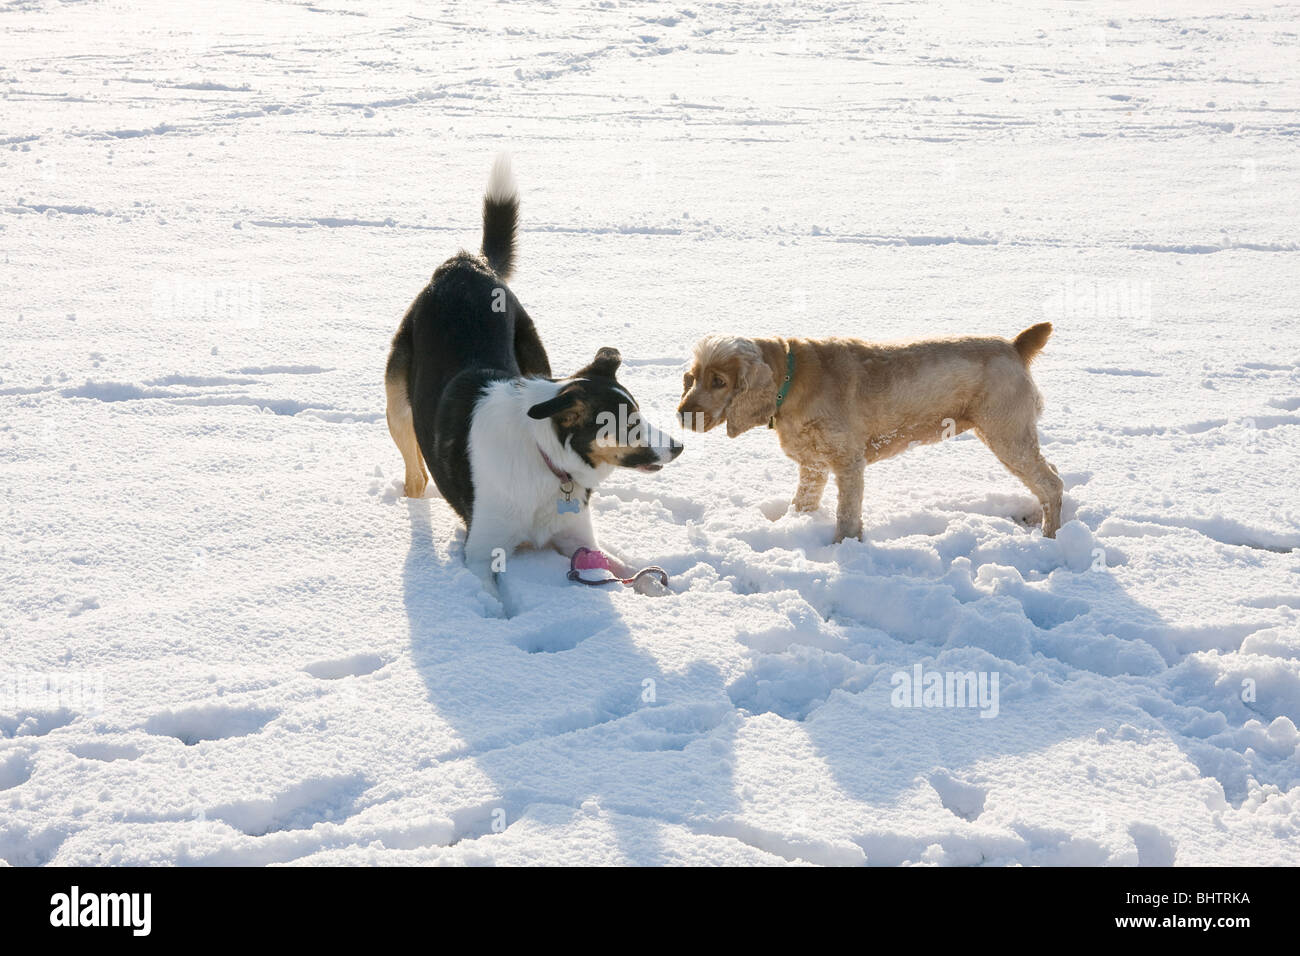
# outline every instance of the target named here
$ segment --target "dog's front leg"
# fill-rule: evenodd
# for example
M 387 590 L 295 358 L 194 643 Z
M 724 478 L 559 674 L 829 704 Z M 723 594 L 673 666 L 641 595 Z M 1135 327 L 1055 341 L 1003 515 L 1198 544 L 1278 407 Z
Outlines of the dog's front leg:
M 551 538 L 551 546 L 560 553 L 568 557 L 579 548 L 587 548 L 593 550 L 599 550 L 590 515 L 590 506 L 584 504 L 579 514 L 562 516 L 559 526 Z
M 627 578 L 633 575 L 637 569 L 621 552 L 606 546 L 599 549 L 605 556 L 611 571 L 620 578 Z
M 836 527 L 834 542 L 838 543 L 847 538 L 861 538 L 863 529 L 862 520 L 862 505 L 864 489 L 864 475 L 865 461 L 859 458 L 835 469 L 838 492 Z
M 575 517 L 551 539 L 551 545 L 567 557 L 579 548 L 583 547 L 603 552 L 608 569 L 619 579 L 630 579 L 637 573 L 636 566 L 628 561 L 624 556 L 606 546 L 602 547 L 597 544 L 588 509 L 584 509 L 581 517 Z M 639 594 L 657 597 L 672 593 L 655 575 L 642 575 L 633 582 L 633 587 Z
M 812 512 L 818 510 L 828 478 L 828 471 L 825 466 L 818 464 L 807 464 L 799 463 L 799 483 L 792 502 L 795 512 Z
M 506 562 L 520 542 L 518 537 L 510 533 L 506 522 L 493 520 L 487 516 L 492 512 L 486 507 L 480 507 L 475 510 L 484 517 L 475 517 L 469 530 L 465 547 L 466 564 L 484 583 L 486 590 L 495 597 L 500 597 L 496 574 L 506 572 Z
M 626 577 L 632 573 L 623 557 L 598 544 L 594 530 L 589 505 L 584 505 L 580 514 L 572 516 L 566 515 L 564 523 L 551 540 L 552 547 L 567 558 L 580 548 L 603 551 L 612 572 L 620 577 Z

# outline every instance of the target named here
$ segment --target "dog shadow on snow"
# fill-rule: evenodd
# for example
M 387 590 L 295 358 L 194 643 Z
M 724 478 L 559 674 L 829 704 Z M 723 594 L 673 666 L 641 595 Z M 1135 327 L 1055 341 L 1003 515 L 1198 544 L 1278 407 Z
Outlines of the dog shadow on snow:
M 463 565 L 459 547 L 441 559 L 432 540 L 428 501 L 409 501 L 410 545 L 402 575 L 412 657 L 436 716 L 450 725 L 461 744 L 454 752 L 434 757 L 435 767 L 465 757 L 490 781 L 490 800 L 470 799 L 453 814 L 457 840 L 480 840 L 486 858 L 494 840 L 518 827 L 563 826 L 564 842 L 539 850 L 551 859 L 650 865 L 675 862 L 672 850 L 661 838 L 661 820 L 694 829 L 693 820 L 723 817 L 737 809 L 731 778 L 731 742 L 722 676 L 714 666 L 700 663 L 670 673 L 636 641 L 619 608 L 623 602 L 661 602 L 615 588 L 583 587 L 565 580 L 566 562 L 554 553 L 521 552 L 508 559 L 505 585 L 516 607 L 508 620 L 485 608 L 480 584 Z M 579 845 L 609 845 L 611 836 L 618 852 L 600 860 L 585 855 Z
M 468 758 L 490 781 L 494 796 L 453 813 L 459 839 L 488 839 L 515 826 L 567 824 L 566 833 L 588 834 L 589 846 L 616 844 L 618 854 L 576 862 L 669 863 L 678 859 L 663 828 L 676 825 L 702 838 L 727 836 L 791 861 L 855 862 L 843 849 L 856 843 L 871 865 L 915 861 L 928 844 L 954 841 L 946 862 L 981 862 L 1007 856 L 1042 863 L 1105 863 L 1127 831 L 1141 863 L 1173 863 L 1176 842 L 1137 810 L 1123 821 L 1088 803 L 1089 776 L 1059 783 L 1078 792 L 1076 817 L 1053 825 L 1018 823 L 991 855 L 960 837 L 962 826 L 1002 799 L 995 769 L 1003 756 L 1033 767 L 1037 757 L 1063 741 L 1084 738 L 1123 741 L 1166 731 L 1204 775 L 1218 777 L 1231 803 L 1240 803 L 1249 769 L 1244 758 L 1195 736 L 1187 709 L 1169 705 L 1130 678 L 1155 676 L 1204 643 L 1204 636 L 1173 631 L 1155 611 L 1131 597 L 1108 569 L 1053 574 L 1049 543 L 1028 536 L 1012 543 L 1012 558 L 960 546 L 919 579 L 914 546 L 898 541 L 850 542 L 811 557 L 846 572 L 835 586 L 822 567 L 769 579 L 741 565 L 713 561 L 740 601 L 769 602 L 771 590 L 795 590 L 817 613 L 777 636 L 720 625 L 749 649 L 749 671 L 729 682 L 712 663 L 665 670 L 621 613 L 630 609 L 645 627 L 672 626 L 674 596 L 656 599 L 565 582 L 563 558 L 555 554 L 516 555 L 518 613 L 510 620 L 486 615 L 458 551 L 441 560 L 433 546 L 427 501 L 409 502 L 411 536 L 403 579 L 412 655 L 434 711 L 460 738 L 461 748 L 437 759 Z M 765 730 L 748 742 L 772 773 L 813 782 L 822 817 L 801 806 L 768 805 L 755 826 L 737 778 L 737 735 L 746 719 L 789 720 L 807 742 L 805 755 L 764 752 Z M 893 674 L 997 670 L 1001 674 L 997 718 L 982 718 L 978 707 L 896 707 Z M 898 814 L 919 799 L 940 804 L 953 821 L 928 835 L 905 823 L 838 822 L 845 800 Z M 713 559 L 694 551 L 662 562 L 674 578 Z M 1225 690 L 1224 711 L 1232 727 L 1255 715 Z M 776 532 L 754 550 L 783 546 Z M 826 773 L 808 774 L 808 760 L 822 763 Z M 995 565 L 993 580 L 978 573 L 985 564 Z M 1107 559 L 1123 563 L 1124 555 L 1112 547 Z M 563 855 L 566 844 L 538 851 Z

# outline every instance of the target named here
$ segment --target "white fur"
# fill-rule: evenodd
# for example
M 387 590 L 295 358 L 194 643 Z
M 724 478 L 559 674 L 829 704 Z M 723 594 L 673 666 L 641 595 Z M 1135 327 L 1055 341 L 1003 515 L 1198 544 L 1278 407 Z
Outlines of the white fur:
M 567 556 L 580 547 L 598 549 L 588 504 L 579 499 L 583 488 L 593 488 L 613 470 L 613 466 L 590 467 L 571 449 L 559 443 L 551 419 L 534 420 L 527 415 L 528 408 L 553 398 L 563 384 L 537 379 L 514 379 L 491 384 L 475 407 L 469 435 L 469 461 L 474 490 L 473 512 L 465 551 L 467 565 L 494 591 L 492 567 L 495 556 L 508 558 L 518 546 L 526 543 L 538 548 L 552 547 Z M 573 476 L 575 500 L 581 501 L 578 513 L 559 513 L 560 482 L 545 463 L 538 449 L 543 449 L 555 465 Z
M 518 195 L 518 190 L 512 167 L 512 161 L 510 155 L 506 153 L 501 153 L 495 158 L 484 197 L 493 202 L 505 202 L 517 199 Z
M 672 438 L 670 434 L 652 425 L 642 417 L 643 427 L 643 436 L 646 444 L 654 450 L 658 461 L 662 464 L 667 464 L 675 459 L 672 446 Z

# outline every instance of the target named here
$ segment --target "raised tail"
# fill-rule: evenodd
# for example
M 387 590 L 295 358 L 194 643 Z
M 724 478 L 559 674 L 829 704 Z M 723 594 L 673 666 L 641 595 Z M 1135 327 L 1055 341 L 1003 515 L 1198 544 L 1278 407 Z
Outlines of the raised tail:
M 501 279 L 508 281 L 514 264 L 515 239 L 518 220 L 519 198 L 509 156 L 501 153 L 495 160 L 484 196 L 483 213 L 483 231 L 481 251 L 488 263 Z
M 1015 348 L 1024 363 L 1028 365 L 1044 347 L 1053 330 L 1051 322 L 1043 322 L 1030 327 L 1019 333 L 1013 342 Z

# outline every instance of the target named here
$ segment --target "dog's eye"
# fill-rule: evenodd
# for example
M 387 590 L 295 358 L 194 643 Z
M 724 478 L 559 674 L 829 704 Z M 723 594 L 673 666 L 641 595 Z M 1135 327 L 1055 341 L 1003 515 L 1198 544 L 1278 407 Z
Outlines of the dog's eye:
M 726 382 L 724 378 L 718 375 L 714 375 L 711 382 L 711 388 L 716 389 L 722 388 L 726 386 Z

